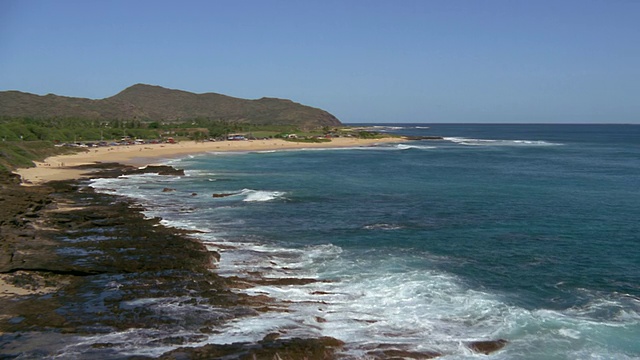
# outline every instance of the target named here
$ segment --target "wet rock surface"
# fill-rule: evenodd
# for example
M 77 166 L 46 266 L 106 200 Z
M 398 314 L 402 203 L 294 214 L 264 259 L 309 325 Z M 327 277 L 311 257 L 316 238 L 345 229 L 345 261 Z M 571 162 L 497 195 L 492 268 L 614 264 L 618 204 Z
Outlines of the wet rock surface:
M 279 340 L 266 338 L 257 343 L 236 343 L 221 345 L 207 345 L 197 348 L 180 348 L 167 353 L 159 358 L 165 360 L 190 359 L 215 359 L 262 360 L 270 360 L 275 359 L 288 360 L 315 359 L 330 360 L 336 358 L 335 353 L 338 350 L 345 344 L 341 341 L 328 337 L 322 337 L 315 339 L 306 339 L 296 338 Z
M 238 194 L 236 193 L 216 193 L 212 194 L 212 197 L 217 198 L 227 197 L 232 196 Z
M 247 279 L 219 277 L 214 271 L 219 254 L 207 250 L 202 243 L 189 237 L 187 232 L 161 226 L 158 219 L 146 219 L 139 207 L 124 198 L 95 192 L 78 182 L 52 182 L 42 186 L 20 186 L 12 176 L 0 181 L 0 281 L 28 292 L 24 294 L 0 294 L 0 359 L 10 358 L 141 359 L 157 358 L 166 359 L 349 359 L 339 351 L 345 346 L 340 340 L 326 337 L 306 339 L 286 337 L 286 333 L 269 333 L 259 342 L 196 346 L 233 319 L 252 316 L 267 311 L 286 311 L 287 304 L 281 304 L 263 295 L 249 296 L 233 290 L 255 285 L 284 286 L 310 284 L 318 279 L 265 279 L 256 274 Z M 415 352 L 396 346 L 382 346 L 366 352 L 369 359 L 426 359 L 442 356 L 436 352 Z M 501 349 L 507 342 L 503 340 L 471 342 L 465 345 L 474 352 L 488 354 Z M 129 167 L 112 164 L 96 164 L 86 167 L 88 171 L 101 171 L 98 177 L 119 176 Z M 172 350 L 150 355 L 122 355 L 140 346 Z M 110 337 L 113 333 L 130 334 L 128 339 Z M 327 322 L 322 317 L 317 323 Z
M 475 352 L 480 353 L 487 355 L 497 351 L 501 349 L 507 345 L 507 340 L 501 339 L 497 339 L 499 340 L 479 341 L 471 342 L 466 345 Z
M 23 187 L 5 178 L 0 189 L 0 198 L 4 200 L 0 212 L 0 274 L 4 283 L 29 292 L 23 295 L 2 294 L 0 298 L 0 358 L 37 358 L 60 355 L 62 341 L 73 341 L 74 336 L 95 336 L 134 329 L 171 329 L 192 335 L 174 335 L 166 331 L 151 340 L 159 346 L 178 346 L 200 341 L 227 321 L 240 317 L 256 315 L 271 300 L 263 296 L 255 297 L 234 293 L 232 280 L 220 277 L 213 271 L 219 254 L 208 251 L 200 242 L 188 237 L 187 233 L 159 226 L 159 219 L 145 219 L 139 208 L 127 200 L 116 196 L 95 193 L 91 189 L 74 182 L 52 182 L 44 186 Z M 124 358 L 116 350 L 123 344 L 97 341 L 90 344 L 78 358 Z M 115 175 L 122 172 L 109 165 L 106 171 Z M 291 346 L 283 342 L 281 347 Z M 188 354 L 180 358 L 190 358 Z
M 170 175 L 179 176 L 184 175 L 184 169 L 177 169 L 171 166 L 165 165 L 148 165 L 144 167 L 139 167 L 124 165 L 117 163 L 109 163 L 95 162 L 97 163 L 76 166 L 77 169 L 85 169 L 88 171 L 99 171 L 100 177 L 113 177 L 123 175 L 130 175 L 152 173 L 160 175 Z

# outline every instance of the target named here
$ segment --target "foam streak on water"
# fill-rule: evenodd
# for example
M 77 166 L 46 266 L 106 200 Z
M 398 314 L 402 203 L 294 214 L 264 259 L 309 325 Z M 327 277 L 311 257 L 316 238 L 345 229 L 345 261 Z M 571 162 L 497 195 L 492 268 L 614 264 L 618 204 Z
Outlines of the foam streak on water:
M 506 140 L 484 139 L 465 138 L 457 137 L 445 137 L 444 140 L 450 141 L 458 144 L 470 146 L 552 146 L 563 145 L 561 144 L 538 140 Z

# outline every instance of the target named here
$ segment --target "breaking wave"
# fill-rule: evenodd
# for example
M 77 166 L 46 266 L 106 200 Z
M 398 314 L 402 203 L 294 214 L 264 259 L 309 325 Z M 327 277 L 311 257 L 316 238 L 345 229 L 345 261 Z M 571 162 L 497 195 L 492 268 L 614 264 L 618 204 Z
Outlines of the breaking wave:
M 245 196 L 243 201 L 248 202 L 263 202 L 281 198 L 285 195 L 285 192 L 277 191 L 268 191 L 258 190 L 244 189 L 238 194 Z
M 404 150 L 415 149 L 424 150 L 434 149 L 438 148 L 434 146 L 418 145 L 398 144 L 395 147 L 400 150 Z
M 367 230 L 395 230 L 402 229 L 404 226 L 397 224 L 380 223 L 376 223 L 376 224 L 365 225 L 363 228 Z
M 479 139 L 459 137 L 446 137 L 442 139 L 458 144 L 469 146 L 553 146 L 564 145 L 559 143 L 555 143 L 539 140 L 506 140 L 484 139 Z

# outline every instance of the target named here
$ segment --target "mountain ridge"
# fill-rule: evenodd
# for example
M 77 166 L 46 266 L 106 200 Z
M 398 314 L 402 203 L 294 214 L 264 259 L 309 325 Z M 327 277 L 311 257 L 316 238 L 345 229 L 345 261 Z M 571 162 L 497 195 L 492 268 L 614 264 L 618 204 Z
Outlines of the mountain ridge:
M 324 110 L 297 103 L 291 100 L 265 97 L 255 100 L 238 98 L 212 92 L 198 94 L 182 90 L 165 88 L 157 85 L 136 84 L 126 88 L 113 96 L 101 99 L 93 99 L 62 96 L 53 94 L 39 95 L 13 90 L 0 92 L 0 116 L 9 117 L 58 118 L 83 118 L 99 120 L 129 120 L 173 122 L 185 121 L 198 118 L 205 118 L 236 123 L 247 123 L 263 125 L 294 125 L 304 128 L 314 128 L 326 126 L 338 126 L 343 125 L 336 117 Z

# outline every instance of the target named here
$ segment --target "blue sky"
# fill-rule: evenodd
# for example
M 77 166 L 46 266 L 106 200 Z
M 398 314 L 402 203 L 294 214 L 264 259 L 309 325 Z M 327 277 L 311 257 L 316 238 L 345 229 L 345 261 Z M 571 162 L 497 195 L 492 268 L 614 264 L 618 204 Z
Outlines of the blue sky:
M 199 93 L 214 92 L 242 98 L 278 97 L 325 109 L 345 122 L 518 122 L 640 123 L 640 0 L 527 1 L 515 0 L 498 1 L 414 0 L 230 1 L 137 1 L 0 0 L 0 90 L 17 90 L 43 95 L 49 93 L 75 97 L 106 98 L 138 82 Z

